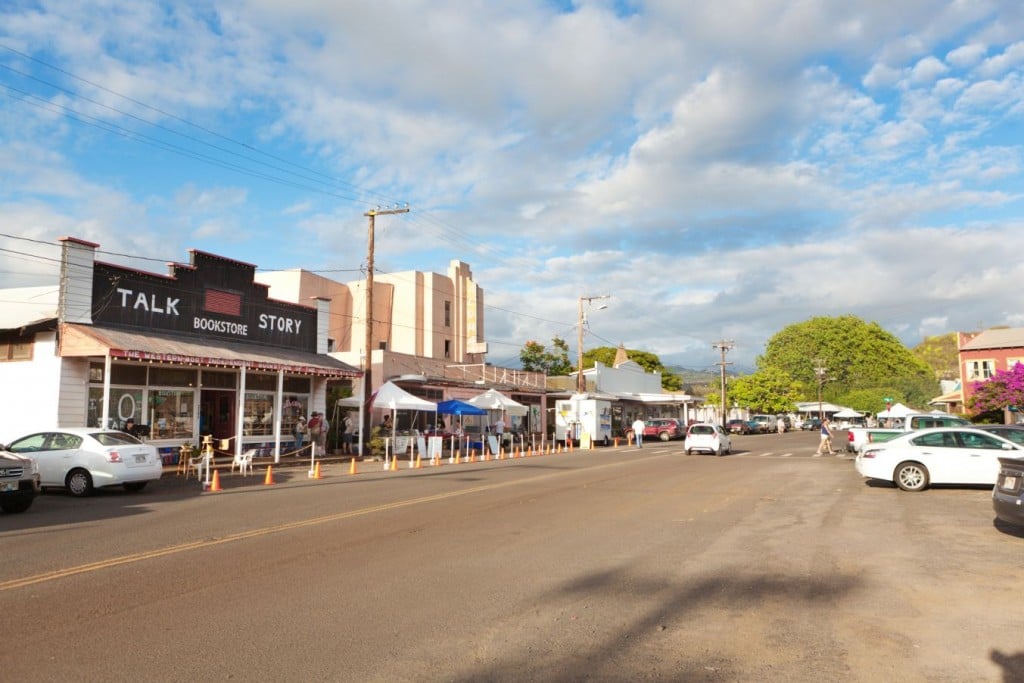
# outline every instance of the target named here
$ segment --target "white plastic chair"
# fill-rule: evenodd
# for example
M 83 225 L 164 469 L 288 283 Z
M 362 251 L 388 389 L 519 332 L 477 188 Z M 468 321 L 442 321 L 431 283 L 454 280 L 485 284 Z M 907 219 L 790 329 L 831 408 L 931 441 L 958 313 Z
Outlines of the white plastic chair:
M 239 468 L 239 473 L 245 476 L 249 474 L 253 467 L 253 460 L 256 453 L 256 449 L 250 449 L 234 456 L 231 467 L 231 471 L 234 472 L 235 468 Z

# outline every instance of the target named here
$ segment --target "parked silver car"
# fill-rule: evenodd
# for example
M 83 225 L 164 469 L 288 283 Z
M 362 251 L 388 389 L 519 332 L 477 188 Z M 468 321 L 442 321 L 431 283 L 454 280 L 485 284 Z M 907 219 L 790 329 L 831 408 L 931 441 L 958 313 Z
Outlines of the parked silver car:
M 84 496 L 90 494 L 95 487 L 123 485 L 126 490 L 135 491 L 143 489 L 149 481 L 159 479 L 163 470 L 162 461 L 156 448 L 126 433 L 95 428 L 67 428 L 30 434 L 17 439 L 7 446 L 8 451 L 31 458 L 38 466 L 42 487 L 65 487 L 72 496 Z

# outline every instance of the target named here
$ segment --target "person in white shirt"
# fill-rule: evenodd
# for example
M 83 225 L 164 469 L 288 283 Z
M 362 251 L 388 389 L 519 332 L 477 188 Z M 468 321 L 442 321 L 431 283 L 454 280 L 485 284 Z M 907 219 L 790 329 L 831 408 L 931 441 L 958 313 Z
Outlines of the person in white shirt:
M 632 429 L 634 436 L 635 443 L 638 448 L 642 448 L 643 436 L 645 425 L 644 420 L 639 417 L 632 423 Z

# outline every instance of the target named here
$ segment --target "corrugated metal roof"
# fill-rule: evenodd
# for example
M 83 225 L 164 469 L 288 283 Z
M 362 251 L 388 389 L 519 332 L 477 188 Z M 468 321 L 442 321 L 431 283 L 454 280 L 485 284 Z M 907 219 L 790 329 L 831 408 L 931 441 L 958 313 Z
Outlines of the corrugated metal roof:
M 963 345 L 962 350 L 977 350 L 1001 348 L 1024 348 L 1024 328 L 1006 328 L 1002 329 L 989 329 L 978 334 L 975 338 Z
M 1 289 L 0 294 L 0 330 L 14 330 L 49 320 L 56 320 L 57 316 L 59 295 L 59 286 L 44 286 Z
M 70 334 L 83 335 L 108 349 L 112 357 L 198 365 L 215 365 L 274 371 L 282 369 L 293 373 L 337 377 L 355 377 L 361 375 L 361 371 L 331 356 L 281 348 L 256 347 L 248 344 L 219 342 L 207 344 L 182 338 L 77 324 L 68 324 L 63 327 Z M 81 351 L 62 350 L 62 355 L 94 355 L 94 351 L 83 346 Z M 77 345 L 67 344 L 73 350 Z

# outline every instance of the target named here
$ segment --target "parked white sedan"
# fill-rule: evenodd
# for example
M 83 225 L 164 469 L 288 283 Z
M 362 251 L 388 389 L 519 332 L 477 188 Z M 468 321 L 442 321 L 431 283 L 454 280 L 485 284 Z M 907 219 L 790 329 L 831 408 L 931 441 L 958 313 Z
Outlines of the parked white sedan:
M 33 459 L 37 463 L 42 487 L 65 487 L 73 496 L 86 496 L 96 487 L 123 485 L 129 492 L 143 489 L 149 481 L 159 479 L 163 470 L 162 461 L 156 448 L 126 433 L 95 428 L 66 428 L 31 434 L 17 439 L 7 446 L 7 450 Z
M 980 484 L 994 486 L 1000 470 L 999 456 L 1024 458 L 1024 446 L 979 429 L 954 427 L 918 430 L 866 449 L 855 457 L 855 469 L 865 478 L 891 481 L 905 491 L 920 491 L 933 484 Z

